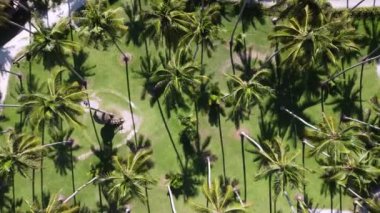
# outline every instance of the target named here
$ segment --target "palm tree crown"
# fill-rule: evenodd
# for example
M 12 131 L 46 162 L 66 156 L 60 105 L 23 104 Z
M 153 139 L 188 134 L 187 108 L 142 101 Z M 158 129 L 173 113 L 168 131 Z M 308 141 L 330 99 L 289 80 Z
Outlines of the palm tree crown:
M 57 126 L 59 120 L 61 119 L 65 120 L 68 124 L 77 125 L 81 124 L 77 117 L 83 114 L 83 108 L 80 104 L 85 98 L 85 93 L 77 83 L 75 83 L 68 85 L 59 83 L 59 77 L 64 70 L 55 70 L 51 75 L 47 82 L 47 92 L 45 93 L 24 94 L 19 97 L 19 101 L 22 105 L 22 110 L 29 112 L 27 116 L 27 121 L 34 127 L 41 128 L 45 124 L 51 126 Z

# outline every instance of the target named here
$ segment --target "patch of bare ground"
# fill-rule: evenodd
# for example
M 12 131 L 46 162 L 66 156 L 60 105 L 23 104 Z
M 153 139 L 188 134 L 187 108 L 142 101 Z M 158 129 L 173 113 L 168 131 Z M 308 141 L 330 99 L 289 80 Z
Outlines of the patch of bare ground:
M 101 99 L 95 95 L 91 95 L 90 100 L 90 107 L 95 109 L 99 109 L 115 115 L 115 118 L 123 118 L 124 120 L 122 127 L 118 132 L 119 133 L 126 135 L 124 140 L 115 146 L 115 148 L 119 148 L 124 145 L 126 145 L 127 141 L 131 140 L 134 135 L 132 122 L 131 115 L 130 111 L 114 107 L 108 108 L 110 109 L 105 109 L 101 107 Z M 93 155 L 93 152 L 90 150 L 86 152 L 81 154 L 77 157 L 77 160 L 82 161 L 80 160 L 85 160 Z M 136 127 L 136 134 L 142 122 L 142 119 L 134 114 L 134 118 Z M 88 106 L 85 105 L 87 104 L 83 104 L 83 106 L 88 113 Z

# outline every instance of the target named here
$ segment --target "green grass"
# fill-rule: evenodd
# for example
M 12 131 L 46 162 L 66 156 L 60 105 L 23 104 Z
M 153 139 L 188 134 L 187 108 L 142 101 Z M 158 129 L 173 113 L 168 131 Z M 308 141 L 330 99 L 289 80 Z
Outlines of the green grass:
M 138 132 L 151 139 L 154 151 L 153 158 L 155 165 L 150 174 L 159 182 L 149 191 L 150 203 L 152 212 L 170 212 L 170 206 L 164 178 L 168 171 L 180 172 L 176 158 L 158 112 L 157 106 L 151 107 L 148 100 L 139 100 L 142 88 L 142 80 L 137 78 L 135 73 L 131 76 L 132 99 L 136 107 L 136 114 L 143 122 Z M 90 54 L 88 65 L 97 65 L 93 71 L 97 74 L 89 79 L 90 96 L 94 94 L 101 99 L 100 107 L 106 110 L 128 110 L 126 81 L 124 67 L 121 63 L 120 56 L 116 48 L 110 47 L 106 52 L 85 47 Z M 227 175 L 240 181 L 240 187 L 243 191 L 243 177 L 241 164 L 240 141 L 233 124 L 223 118 L 222 124 L 225 144 Z M 253 155 L 246 153 L 247 166 L 248 200 L 250 207 L 249 212 L 268 212 L 268 180 L 255 181 L 254 176 L 258 173 L 257 165 L 253 163 Z M 231 72 L 228 49 L 225 44 L 220 44 L 211 58 L 206 59 L 208 73 L 212 73 L 219 84 L 225 89 L 225 81 L 224 72 Z M 45 160 L 45 187 L 51 194 L 58 193 L 68 195 L 71 191 L 70 172 L 65 176 L 58 175 L 53 164 L 50 160 Z M 319 181 L 320 169 L 313 158 L 308 158 L 306 162 L 307 168 L 316 172 L 307 175 L 307 192 L 314 202 L 319 204 L 319 208 L 329 208 L 329 197 L 320 194 L 321 179 Z M 216 177 L 222 174 L 222 168 L 218 132 L 216 128 L 209 126 L 205 115 L 201 115 L 200 127 L 203 140 L 207 136 L 211 136 L 212 140 L 210 148 L 215 155 L 219 158 L 213 165 L 212 176 Z M 92 145 L 97 145 L 88 114 L 84 114 L 82 120 L 86 127 L 82 129 L 77 128 L 73 136 L 82 148 L 74 153 L 77 156 L 88 151 Z M 262 52 L 270 52 L 270 45 L 267 40 L 267 36 L 271 30 L 271 23 L 267 20 L 267 24 L 247 32 L 248 43 L 253 45 L 256 50 Z M 374 95 L 379 94 L 380 88 L 374 65 L 366 66 L 364 80 L 363 99 L 366 101 Z M 87 182 L 91 177 L 89 173 L 90 165 L 97 162 L 94 156 L 84 161 L 77 162 L 75 168 L 77 186 Z M 18 175 L 16 179 L 16 194 L 18 198 L 31 201 L 31 183 L 29 179 L 23 178 Z M 94 209 L 98 199 L 96 186 L 90 186 L 79 193 L 78 198 L 84 205 Z M 205 204 L 205 200 L 201 194 L 200 185 L 198 195 L 185 202 L 182 196 L 175 200 L 178 212 L 192 212 L 191 203 Z M 255 108 L 250 120 L 242 124 L 242 128 L 247 129 L 251 136 L 256 137 L 259 133 L 259 114 Z M 144 48 L 131 46 L 123 46 L 126 52 L 132 53 L 133 58 L 130 67 L 130 71 L 139 69 L 140 56 L 144 54 Z M 178 141 L 178 135 L 180 128 L 179 121 L 174 113 L 169 122 L 175 141 Z M 13 122 L 18 119 L 14 109 L 5 109 L 4 112 L 10 120 L 2 124 L 3 128 L 13 126 Z M 33 64 L 33 71 L 42 82 L 49 74 L 38 64 Z M 11 93 L 7 96 L 6 103 L 15 103 L 12 90 L 16 87 L 17 81 L 12 77 L 9 89 Z M 284 197 L 278 197 L 277 209 L 285 212 L 290 211 Z M 320 115 L 320 108 L 317 104 L 306 111 L 307 115 Z M 133 203 L 134 212 L 145 212 L 146 207 L 138 201 Z M 234 23 L 225 23 L 226 29 L 223 37 L 227 42 Z M 125 140 L 126 134 L 118 134 L 115 138 L 113 144 L 117 144 Z M 351 199 L 345 196 L 343 205 L 345 209 L 352 209 Z M 27 71 L 26 63 L 17 68 L 13 66 L 13 70 Z M 39 196 L 39 176 L 36 175 L 36 192 Z M 120 156 L 126 156 L 126 148 L 118 150 Z M 338 197 L 336 196 L 334 202 L 336 208 L 338 208 Z M 293 198 L 296 192 L 292 190 L 289 197 Z M 327 105 L 327 112 L 331 112 L 331 107 Z M 150 45 L 150 49 L 153 53 L 155 48 Z M 320 122 L 319 116 L 313 122 Z M 179 142 L 175 144 L 181 149 Z M 357 68 L 351 72 L 358 72 Z M 1 136 L 2 143 L 5 136 Z M 301 164 L 301 156 L 299 155 L 299 161 Z M 22 208 L 26 208 L 25 201 Z M 272 119 L 268 115 L 267 120 Z M 293 141 L 287 141 L 293 145 Z M 100 125 L 97 130 L 100 132 Z M 298 151 L 301 146 L 297 146 Z

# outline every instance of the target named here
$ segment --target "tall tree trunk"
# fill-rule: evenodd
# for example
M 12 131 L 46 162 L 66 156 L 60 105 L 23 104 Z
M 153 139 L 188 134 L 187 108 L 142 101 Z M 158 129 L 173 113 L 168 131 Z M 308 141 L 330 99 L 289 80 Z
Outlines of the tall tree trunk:
M 40 164 L 40 185 L 41 201 L 41 205 L 44 209 L 45 205 L 44 200 L 44 194 L 43 190 L 44 186 L 43 175 L 43 169 L 44 163 L 43 158 L 44 160 L 44 154 L 42 153 Z M 41 134 L 41 138 L 42 146 L 44 145 L 45 135 L 45 121 L 43 121 L 42 124 Z
M 71 145 L 70 149 L 70 153 L 71 169 L 71 176 L 73 194 L 76 190 L 75 185 L 74 165 L 73 160 L 73 149 Z M 74 195 L 74 205 L 76 205 L 76 198 Z
M 361 120 L 363 120 L 363 111 L 362 96 L 363 82 L 363 78 L 364 64 L 361 65 L 360 77 L 359 94 L 360 111 L 359 118 Z
M 138 143 L 137 138 L 137 134 L 135 124 L 133 109 L 132 104 L 130 86 L 129 73 L 128 62 L 129 64 L 129 59 L 122 50 L 115 40 L 113 40 L 114 45 L 115 45 L 120 53 L 123 57 L 124 62 L 125 64 L 125 68 L 127 84 L 127 88 L 129 107 L 131 114 L 132 125 L 134 134 L 135 144 L 137 144 Z
M 146 200 L 147 212 L 150 213 L 151 212 L 150 209 L 149 196 L 147 184 L 145 182 L 145 192 Z
M 330 205 L 331 213 L 333 213 L 333 192 L 334 191 L 330 190 Z
M 172 193 L 170 186 L 170 185 L 167 186 L 169 194 L 170 202 L 172 213 L 177 213 L 176 210 L 174 203 L 174 201 Z
M 102 195 L 102 190 L 101 183 L 98 183 L 98 190 L 99 202 L 100 210 L 103 211 Z
M 339 186 L 339 205 L 340 213 L 342 213 L 343 208 L 342 205 L 342 188 L 343 187 Z
M 268 185 L 269 197 L 268 201 L 269 199 L 269 205 L 270 213 L 272 213 L 272 177 L 273 176 L 269 175 L 269 179 L 268 183 L 269 181 Z
M 302 165 L 305 170 L 305 143 L 302 143 Z M 306 191 L 306 183 L 303 183 L 303 192 L 305 195 Z M 304 170 L 303 174 L 305 180 L 306 178 L 306 172 Z
M 96 138 L 98 145 L 100 150 L 102 150 L 102 145 L 97 131 L 95 122 L 93 117 L 92 108 L 90 104 L 90 102 L 88 94 L 86 92 L 86 95 L 88 106 L 90 116 L 93 128 Z M 87 90 L 87 86 L 85 86 L 86 88 Z
M 321 98 L 320 100 L 321 106 L 321 110 L 323 114 L 324 112 L 324 89 L 322 85 L 320 89 L 321 94 Z
M 136 148 L 138 143 L 137 138 L 137 134 L 136 129 L 134 116 L 132 104 L 131 95 L 130 87 L 129 72 L 128 63 L 129 62 L 125 61 L 125 68 L 127 84 L 128 99 L 130 112 L 131 112 L 131 117 L 133 129 L 135 142 Z M 123 54 L 124 56 L 124 53 Z
M 243 171 L 243 175 L 244 191 L 244 202 L 246 202 L 247 198 L 247 191 L 246 174 L 246 165 L 245 160 L 244 143 L 244 137 L 245 136 L 241 135 L 241 151 L 242 159 Z
M 242 15 L 247 3 L 247 0 L 243 0 L 243 5 L 241 6 L 241 10 L 240 10 L 238 18 L 233 29 L 229 43 L 230 49 L 230 58 L 233 74 L 235 74 L 235 68 L 233 56 L 233 42 L 235 33 L 239 22 L 240 22 Z
M 12 180 L 12 212 L 15 213 L 16 211 L 16 205 L 15 190 L 15 174 L 12 170 L 11 174 L 12 178 L 11 176 Z
M 223 185 L 227 184 L 226 183 L 226 173 L 225 156 L 224 147 L 223 136 L 221 124 L 220 115 L 220 106 L 218 106 L 218 112 L 217 110 L 218 116 L 218 126 L 220 142 L 221 149 L 222 155 L 223 172 L 223 182 L 224 180 Z
M 157 99 L 157 103 L 160 113 L 162 119 L 166 130 L 168 134 L 170 141 L 176 154 L 176 156 L 180 164 L 181 169 L 182 171 L 184 170 L 184 166 L 180 157 L 180 155 L 176 147 L 170 131 L 164 115 L 159 99 Z
M 30 34 L 34 33 L 32 31 L 17 23 L 9 20 L 7 20 L 7 24 L 8 22 L 9 24 L 14 26 L 22 30 L 24 30 L 30 33 Z
M 35 169 L 32 169 L 32 199 L 34 205 L 36 197 L 35 192 Z

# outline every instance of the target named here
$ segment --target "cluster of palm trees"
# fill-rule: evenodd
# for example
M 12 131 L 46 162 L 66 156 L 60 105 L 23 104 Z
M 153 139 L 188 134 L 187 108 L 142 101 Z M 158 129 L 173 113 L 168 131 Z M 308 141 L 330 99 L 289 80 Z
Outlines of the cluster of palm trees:
M 351 16 L 352 11 L 336 12 L 328 4 L 308 0 L 280 1 L 271 8 L 264 8 L 256 1 L 242 0 L 240 4 L 235 2 L 201 0 L 195 1 L 159 0 L 142 4 L 139 0 L 129 0 L 124 7 L 111 8 L 108 2 L 100 0 L 87 1 L 84 8 L 75 14 L 52 25 L 48 19 L 45 24 L 33 15 L 28 30 L 2 15 L 0 20 L 17 26 L 29 32 L 31 37 L 30 44 L 16 61 L 26 58 L 29 63 L 29 72 L 25 88 L 20 80 L 17 99 L 18 103 L 4 104 L 0 107 L 17 107 L 20 118 L 13 130 L 1 132 L 10 135 L 8 145 L 0 151 L 0 177 L 12 188 L 11 211 L 16 212 L 16 204 L 14 177 L 17 172 L 26 177 L 32 174 L 32 211 L 61 212 L 66 209 L 80 212 L 76 194 L 86 186 L 93 183 L 97 184 L 99 195 L 99 210 L 112 212 L 127 211 L 132 200 L 139 200 L 145 204 L 150 212 L 148 191 L 157 180 L 148 175 L 153 166 L 151 142 L 137 134 L 131 96 L 130 75 L 129 65 L 130 57 L 124 50 L 123 40 L 145 49 L 145 55 L 140 58 L 140 66 L 136 72 L 143 80 L 143 100 L 149 93 L 151 106 L 157 105 L 171 145 L 176 155 L 180 171 L 171 171 L 166 174 L 172 211 L 176 212 L 173 196 L 183 195 L 186 200 L 195 194 L 203 176 L 207 176 L 203 189 L 207 205 L 193 205 L 196 212 L 245 212 L 249 206 L 246 173 L 246 152 L 251 153 L 258 168 L 256 179 L 268 179 L 269 199 L 269 212 L 277 212 L 277 198 L 284 195 L 292 212 L 309 212 L 314 208 L 307 193 L 307 177 L 311 171 L 305 164 L 306 152 L 310 154 L 320 166 L 320 177 L 323 182 L 323 193 L 329 193 L 333 212 L 333 197 L 339 192 L 341 211 L 343 194 L 350 195 L 361 208 L 380 209 L 378 199 L 374 195 L 380 175 L 379 160 L 379 120 L 380 106 L 376 98 L 371 99 L 372 111 L 364 111 L 362 94 L 364 65 L 376 59 L 376 47 L 357 64 L 351 65 L 360 55 L 361 36 L 355 30 Z M 93 109 L 86 90 L 88 69 L 80 59 L 85 56 L 82 44 L 105 50 L 113 44 L 122 57 L 124 62 L 128 97 L 134 137 L 128 145 L 128 152 L 120 157 L 112 142 L 115 132 L 112 126 L 105 125 L 99 134 L 93 119 Z M 87 104 L 98 146 L 91 149 L 99 161 L 91 167 L 92 180 L 76 189 L 73 150 L 77 147 L 70 135 L 82 124 L 81 119 L 84 113 L 83 101 Z M 234 124 L 237 132 L 243 123 L 251 121 L 257 106 L 259 113 L 259 133 L 256 138 L 240 131 L 243 174 L 243 186 L 241 191 L 236 181 L 227 174 L 222 116 Z M 208 70 L 206 54 L 210 58 L 218 43 L 223 45 L 223 21 L 230 18 L 236 20 L 229 43 L 231 72 L 225 74 L 226 86 L 220 86 Z M 44 198 L 44 169 L 44 159 L 49 155 L 61 171 L 71 170 L 73 194 L 64 199 L 54 196 L 48 204 Z M 262 61 L 253 59 L 245 33 L 250 27 L 254 28 L 257 21 L 264 21 L 266 12 L 274 17 L 274 32 L 267 38 L 273 43 L 273 54 Z M 216 155 L 209 147 L 211 138 L 200 134 L 199 123 L 203 115 L 208 115 L 209 125 L 218 127 L 223 173 L 220 180 L 211 181 L 211 164 L 215 163 Z M 42 64 L 49 73 L 46 84 L 39 85 L 33 74 L 32 61 Z M 168 120 L 174 114 L 179 117 L 181 127 L 179 143 L 175 141 Z M 305 110 L 319 103 L 321 104 L 321 116 L 311 119 L 306 116 Z M 357 75 L 349 75 L 348 71 L 362 65 L 358 91 L 353 91 Z M 288 144 L 292 141 L 302 143 L 302 165 L 298 164 L 299 153 Z M 299 191 L 302 195 L 295 207 L 289 197 L 289 190 Z M 40 197 L 35 194 L 36 169 L 40 170 Z M 23 6 L 31 14 L 44 14 L 35 7 Z M 322 121 L 318 126 L 310 123 L 320 117 Z M 329 105 L 333 105 L 334 116 L 327 116 L 330 112 Z M 240 22 L 242 34 L 235 35 Z M 234 62 L 235 55 L 239 56 L 240 62 Z M 256 16 L 248 11 L 259 11 Z M 246 147 L 246 140 L 252 146 Z M 62 161 L 69 162 L 62 166 Z

